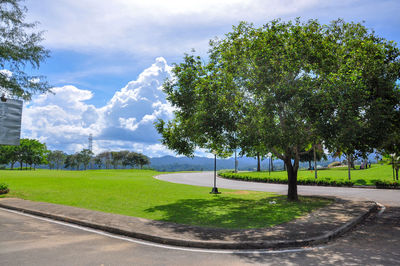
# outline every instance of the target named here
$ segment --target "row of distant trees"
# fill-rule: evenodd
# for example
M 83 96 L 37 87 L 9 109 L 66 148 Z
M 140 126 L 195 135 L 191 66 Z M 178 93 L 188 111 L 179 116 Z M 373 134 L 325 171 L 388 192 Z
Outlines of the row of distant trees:
M 5 164 L 10 165 L 11 169 L 13 169 L 15 164 L 19 163 L 20 168 L 22 169 L 24 164 L 27 167 L 34 168 L 38 165 L 46 164 L 47 149 L 45 144 L 37 140 L 33 139 L 20 139 L 20 145 L 18 146 L 0 145 L 0 164 Z
M 89 149 L 84 149 L 73 154 L 67 154 L 59 150 L 52 151 L 47 149 L 46 144 L 34 139 L 20 139 L 20 146 L 2 145 L 0 147 L 0 164 L 9 165 L 12 170 L 18 162 L 20 169 L 27 167 L 35 169 L 39 165 L 48 165 L 50 169 L 62 169 L 64 168 L 74 170 L 85 170 L 89 167 L 104 168 L 108 169 L 112 168 L 116 169 L 122 167 L 124 168 L 129 167 L 133 168 L 138 167 L 143 168 L 143 166 L 150 164 L 150 159 L 143 154 L 126 150 L 122 151 L 107 151 L 100 153 L 95 156 Z
M 82 168 L 85 170 L 90 166 L 102 169 L 103 168 L 108 169 L 112 168 L 117 169 L 121 167 L 125 168 L 129 166 L 129 167 L 133 168 L 138 167 L 143 168 L 143 166 L 150 164 L 150 158 L 140 153 L 128 151 L 129 150 L 119 151 L 107 151 L 99 153 L 95 156 L 89 149 L 83 149 L 83 150 L 72 155 L 68 155 L 58 150 L 53 151 L 49 151 L 47 158 L 49 167 L 51 169 L 59 169 L 63 167 L 70 169 L 76 169 L 78 170 Z

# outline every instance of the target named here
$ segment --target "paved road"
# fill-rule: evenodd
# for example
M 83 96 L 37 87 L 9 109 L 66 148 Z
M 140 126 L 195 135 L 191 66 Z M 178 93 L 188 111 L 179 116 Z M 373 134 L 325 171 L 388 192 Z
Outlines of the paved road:
M 351 232 L 322 248 L 298 252 L 278 253 L 222 253 L 204 252 L 204 250 L 193 251 L 163 248 L 140 244 L 121 239 L 117 239 L 83 230 L 49 222 L 0 209 L 0 265 L 151 265 L 249 265 L 253 264 L 284 265 L 399 265 L 400 251 L 400 207 L 391 207 L 378 219 L 369 219 L 362 225 L 357 227 Z
M 358 188 L 334 187 L 308 186 L 298 186 L 298 193 L 301 195 L 316 195 L 337 196 L 345 199 L 360 200 L 369 200 L 376 201 L 382 204 L 390 206 L 400 206 L 400 190 L 386 190 L 380 189 Z M 287 185 L 283 184 L 273 184 L 249 182 L 239 181 L 217 178 L 217 187 L 220 188 L 239 189 L 274 192 L 281 194 L 287 194 Z M 202 172 L 198 173 L 180 173 L 160 175 L 156 178 L 158 179 L 170 182 L 210 187 L 210 191 L 213 184 L 213 179 L 214 177 L 213 172 Z

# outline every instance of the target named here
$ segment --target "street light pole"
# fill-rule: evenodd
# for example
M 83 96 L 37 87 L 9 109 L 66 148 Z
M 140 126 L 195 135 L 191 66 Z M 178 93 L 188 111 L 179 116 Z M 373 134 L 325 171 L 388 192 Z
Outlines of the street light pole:
M 217 187 L 216 186 L 216 155 L 217 157 L 216 152 L 214 152 L 214 185 L 211 192 L 209 193 L 212 194 L 220 194 L 220 192 L 219 192 Z
M 270 175 L 270 170 L 271 166 L 272 154 L 270 151 L 267 155 L 269 158 L 269 177 Z

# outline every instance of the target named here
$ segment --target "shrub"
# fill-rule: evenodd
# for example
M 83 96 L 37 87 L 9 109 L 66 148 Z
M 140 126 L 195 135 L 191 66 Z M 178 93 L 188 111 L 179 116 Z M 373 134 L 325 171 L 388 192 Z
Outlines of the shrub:
M 400 183 L 395 181 L 381 181 L 377 180 L 379 181 L 375 181 L 375 184 L 377 188 L 385 188 L 400 189 Z
M 8 185 L 4 183 L 0 183 L 0 194 L 5 194 L 9 192 Z
M 270 183 L 287 184 L 288 182 L 287 178 L 271 177 L 256 177 L 248 175 L 244 173 L 237 174 L 229 172 L 218 172 L 219 176 L 229 179 L 248 181 L 257 182 Z M 345 186 L 350 187 L 354 185 L 354 181 L 344 180 L 331 180 L 330 178 L 322 179 L 306 178 L 298 179 L 297 183 L 300 185 L 307 185 L 330 186 Z

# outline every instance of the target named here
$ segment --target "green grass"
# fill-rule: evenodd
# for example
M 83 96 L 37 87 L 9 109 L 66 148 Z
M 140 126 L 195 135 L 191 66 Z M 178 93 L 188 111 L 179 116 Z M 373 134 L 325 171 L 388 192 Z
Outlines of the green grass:
M 236 228 L 258 228 L 267 227 L 286 222 L 306 214 L 316 208 L 324 206 L 331 201 L 313 198 L 301 197 L 299 203 L 286 202 L 286 197 L 271 193 L 229 190 L 221 189 L 222 194 L 216 195 L 209 194 L 210 188 L 176 184 L 158 180 L 152 177 L 161 173 L 149 170 L 104 170 L 70 171 L 43 170 L 29 171 L 17 171 L 0 171 L 0 181 L 9 184 L 10 193 L 5 196 L 65 205 L 156 220 L 211 227 Z M 277 204 L 270 204 L 273 200 Z
M 351 170 L 351 181 L 354 182 L 354 185 L 361 185 L 374 186 L 376 181 L 393 181 L 392 176 L 392 169 L 390 165 L 373 164 L 371 168 L 360 170 Z M 348 181 L 348 167 L 336 167 L 338 168 L 324 169 L 318 170 L 318 180 L 334 181 L 339 182 L 343 182 Z M 269 176 L 269 172 L 242 172 L 231 175 L 252 178 L 267 178 L 269 177 L 287 181 L 287 171 L 273 171 Z M 306 170 L 299 170 L 298 173 L 298 180 L 302 180 L 309 179 L 314 180 L 314 171 Z

